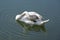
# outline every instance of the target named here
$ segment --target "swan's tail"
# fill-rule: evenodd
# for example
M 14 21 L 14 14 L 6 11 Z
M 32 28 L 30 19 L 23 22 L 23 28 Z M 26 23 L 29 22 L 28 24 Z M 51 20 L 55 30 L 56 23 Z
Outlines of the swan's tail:
M 49 19 L 42 22 L 44 22 L 45 23 L 49 21 Z
M 49 18 L 48 20 L 42 21 L 41 24 L 45 23 L 49 21 Z

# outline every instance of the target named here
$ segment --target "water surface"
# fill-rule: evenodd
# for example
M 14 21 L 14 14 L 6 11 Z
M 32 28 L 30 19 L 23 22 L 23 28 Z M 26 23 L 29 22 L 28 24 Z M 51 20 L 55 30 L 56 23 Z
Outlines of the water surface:
M 60 0 L 0 0 L 0 40 L 60 40 Z M 16 23 L 15 18 L 16 15 L 23 12 L 24 11 L 26 10 L 29 11 L 35 11 L 42 15 L 44 18 L 49 19 L 51 20 L 47 23 L 46 24 L 45 26 L 48 31 L 46 33 L 42 32 L 32 32 L 32 31 L 26 34 L 25 34 L 22 32 L 23 30 L 21 26 Z

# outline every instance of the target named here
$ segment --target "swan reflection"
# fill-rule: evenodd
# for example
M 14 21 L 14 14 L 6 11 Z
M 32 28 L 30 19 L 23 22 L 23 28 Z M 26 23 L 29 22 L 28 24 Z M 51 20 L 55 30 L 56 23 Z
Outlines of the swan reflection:
M 33 27 L 30 26 L 30 25 L 18 20 L 16 20 L 24 29 L 22 30 L 27 31 L 37 31 L 35 32 L 41 31 L 46 32 L 47 31 L 45 27 L 45 24 L 39 25 L 33 25 Z

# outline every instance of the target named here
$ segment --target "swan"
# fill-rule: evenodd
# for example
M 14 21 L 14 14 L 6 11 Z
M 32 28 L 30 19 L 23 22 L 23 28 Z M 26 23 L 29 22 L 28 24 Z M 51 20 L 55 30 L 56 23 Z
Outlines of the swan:
M 16 15 L 15 20 L 18 20 L 23 22 L 27 24 L 34 25 L 41 25 L 49 21 L 49 19 L 45 20 L 42 20 L 43 17 L 41 15 L 36 12 L 32 11 L 28 12 L 29 11 L 25 11 L 20 14 Z

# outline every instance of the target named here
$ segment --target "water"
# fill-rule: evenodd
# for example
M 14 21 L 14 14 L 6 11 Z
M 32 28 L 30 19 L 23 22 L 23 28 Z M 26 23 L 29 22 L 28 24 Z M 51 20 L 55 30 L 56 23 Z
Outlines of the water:
M 60 40 L 60 0 L 0 0 L 0 40 Z M 45 18 L 47 19 L 48 17 L 50 20 L 45 26 L 48 31 L 46 33 L 42 32 L 30 32 L 25 34 L 22 32 L 23 30 L 21 26 L 16 23 L 15 18 L 16 15 L 24 11 L 26 10 L 29 11 L 35 11 L 39 13 Z

